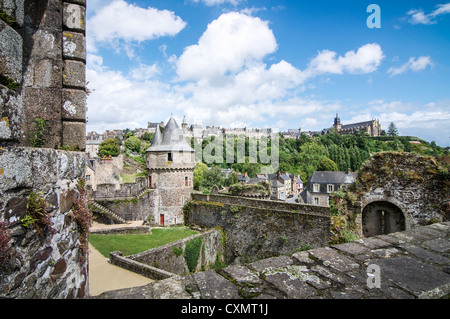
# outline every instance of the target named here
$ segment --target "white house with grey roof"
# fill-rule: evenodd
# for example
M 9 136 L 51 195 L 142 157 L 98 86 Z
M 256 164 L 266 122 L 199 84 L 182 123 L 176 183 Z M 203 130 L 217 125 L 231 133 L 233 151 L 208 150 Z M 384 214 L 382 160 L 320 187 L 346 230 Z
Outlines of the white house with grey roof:
M 148 173 L 148 183 L 153 193 L 153 200 L 150 208 L 151 224 L 156 225 L 175 225 L 184 223 L 183 206 L 188 202 L 193 191 L 193 173 L 195 166 L 195 152 L 187 142 L 181 130 L 173 117 L 170 118 L 161 134 L 158 124 L 151 146 L 146 151 L 146 165 Z

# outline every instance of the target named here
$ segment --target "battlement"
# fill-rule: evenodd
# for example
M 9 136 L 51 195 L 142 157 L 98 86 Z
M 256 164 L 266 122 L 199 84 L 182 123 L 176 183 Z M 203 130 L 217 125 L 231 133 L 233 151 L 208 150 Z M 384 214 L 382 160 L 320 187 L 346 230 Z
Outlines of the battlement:
M 95 192 L 90 184 L 86 186 L 88 197 L 89 199 L 102 200 L 116 200 L 136 198 L 140 193 L 147 189 L 147 179 L 144 177 L 137 177 L 135 183 L 120 184 L 118 189 L 115 184 L 103 184 L 97 185 Z

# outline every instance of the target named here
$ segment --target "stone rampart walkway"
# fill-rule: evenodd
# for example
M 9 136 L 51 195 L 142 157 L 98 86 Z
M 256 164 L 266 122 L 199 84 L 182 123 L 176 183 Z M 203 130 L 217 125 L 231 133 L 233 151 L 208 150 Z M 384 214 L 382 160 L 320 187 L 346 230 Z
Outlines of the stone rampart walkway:
M 450 296 L 450 222 L 445 222 L 397 233 L 368 238 L 353 242 L 295 253 L 291 256 L 281 256 L 262 260 L 246 265 L 235 265 L 219 270 L 213 270 L 192 274 L 184 278 L 174 277 L 143 286 L 102 293 L 98 298 L 169 299 L 189 298 L 200 299 L 241 299 L 357 299 L 374 298 L 387 299 L 444 298 Z

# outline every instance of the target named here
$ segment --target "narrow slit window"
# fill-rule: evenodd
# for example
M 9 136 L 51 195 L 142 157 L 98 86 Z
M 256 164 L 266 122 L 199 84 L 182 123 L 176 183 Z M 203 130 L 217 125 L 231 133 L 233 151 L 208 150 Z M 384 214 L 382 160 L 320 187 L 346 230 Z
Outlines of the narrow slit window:
M 168 162 L 173 162 L 173 153 L 168 153 Z

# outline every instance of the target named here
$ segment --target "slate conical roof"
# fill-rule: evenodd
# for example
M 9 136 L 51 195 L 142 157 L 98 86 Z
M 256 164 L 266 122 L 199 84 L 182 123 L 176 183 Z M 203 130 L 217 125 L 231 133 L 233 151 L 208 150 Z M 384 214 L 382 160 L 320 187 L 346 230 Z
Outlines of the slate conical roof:
M 147 150 L 147 152 L 168 152 L 172 151 L 191 152 L 195 152 L 190 146 L 183 135 L 182 131 L 179 127 L 172 115 L 169 120 L 162 133 L 160 133 L 159 126 L 157 127 L 152 144 Z
M 162 139 L 162 137 L 159 124 L 158 124 L 156 128 L 156 129 L 151 146 L 156 146 L 160 144 Z

